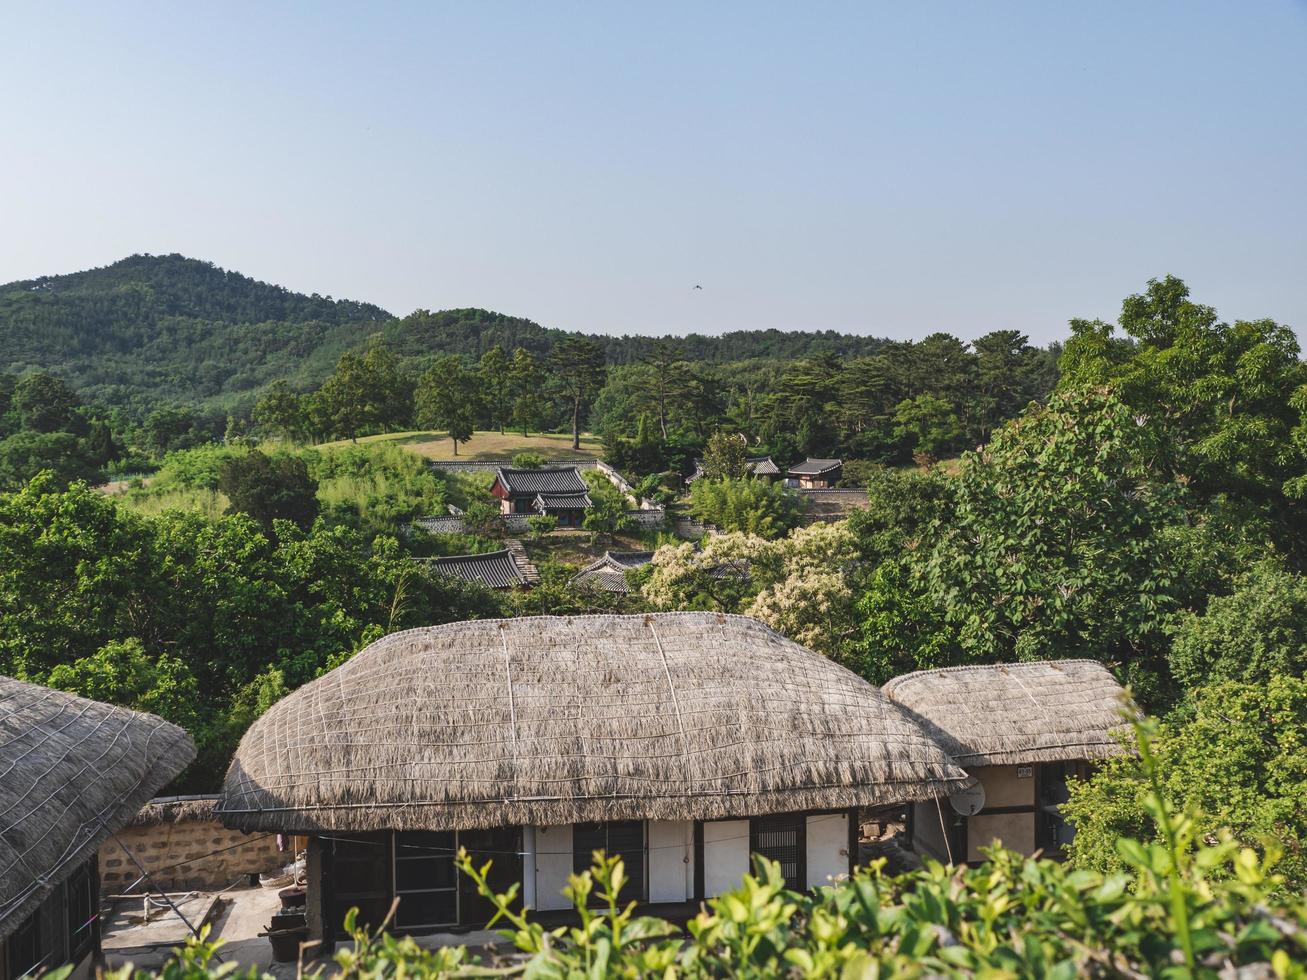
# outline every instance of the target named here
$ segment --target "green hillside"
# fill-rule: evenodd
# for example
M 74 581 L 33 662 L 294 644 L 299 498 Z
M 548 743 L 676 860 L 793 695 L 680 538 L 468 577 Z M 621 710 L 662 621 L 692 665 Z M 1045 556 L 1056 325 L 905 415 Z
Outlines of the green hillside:
M 328 372 L 338 352 L 360 343 L 391 316 L 372 304 L 299 294 L 181 255 L 136 255 L 98 269 L 0 285 L 0 371 L 18 373 L 37 368 L 58 374 L 94 401 L 112 405 L 146 404 L 159 401 L 199 403 L 227 401 L 282 376 L 316 381 Z
M 530 320 L 479 309 L 417 311 L 400 319 L 372 304 L 297 293 L 198 260 L 176 255 L 135 255 L 102 268 L 0 285 L 0 373 L 20 374 L 39 369 L 59 375 L 91 402 L 142 411 L 162 402 L 224 409 L 252 399 L 254 392 L 280 377 L 301 388 L 321 383 L 342 351 L 361 346 L 378 331 L 401 358 L 412 361 L 447 352 L 475 358 L 496 344 L 509 351 L 521 346 L 543 357 L 570 332 L 544 327 Z M 832 332 L 764 330 L 678 337 L 676 342 L 686 360 L 722 363 L 750 359 L 789 359 L 827 353 L 845 356 L 874 354 L 885 345 L 883 339 Z M 636 336 L 595 336 L 610 364 L 632 364 L 646 355 L 659 338 Z

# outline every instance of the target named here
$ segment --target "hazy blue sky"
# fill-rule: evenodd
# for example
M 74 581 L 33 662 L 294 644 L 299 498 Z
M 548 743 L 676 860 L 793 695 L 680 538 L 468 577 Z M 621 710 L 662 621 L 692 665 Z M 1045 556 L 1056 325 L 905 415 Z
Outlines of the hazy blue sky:
M 1115 317 L 1121 299 L 1159 274 L 1176 273 L 1227 318 L 1273 316 L 1307 336 L 1307 4 L 1287 0 L 1203 2 L 857 3 L 465 3 L 453 4 L 5 4 L 0 10 L 0 282 L 104 264 L 133 252 L 180 252 L 299 290 L 370 300 L 395 312 L 481 305 L 554 326 L 617 333 L 753 328 L 830 328 L 908 338 L 942 328 L 966 337 L 1013 326 L 1042 341 L 1062 336 L 1072 315 Z

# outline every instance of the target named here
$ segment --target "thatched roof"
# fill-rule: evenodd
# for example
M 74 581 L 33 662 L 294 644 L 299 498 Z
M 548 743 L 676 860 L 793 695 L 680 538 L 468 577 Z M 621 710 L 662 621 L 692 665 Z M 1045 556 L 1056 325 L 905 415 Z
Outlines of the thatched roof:
M 154 716 L 120 708 L 5 677 L 0 677 L 0 940 L 15 930 L 59 883 L 93 855 L 108 835 L 127 824 L 150 797 L 184 768 L 195 756 L 194 743 L 184 731 Z
M 1126 693 L 1102 663 L 1086 660 L 1062 660 L 987 666 L 967 666 L 915 672 L 891 680 L 882 689 L 888 697 L 911 712 L 940 742 L 961 766 L 1011 765 L 1050 761 L 1106 758 L 1122 751 L 1113 733 L 1123 727 Z
M 130 826 L 151 826 L 192 821 L 212 821 L 216 819 L 213 812 L 218 799 L 217 795 L 197 795 L 156 798 L 149 801 L 130 821 Z
M 654 553 L 650 551 L 607 551 L 603 557 L 586 566 L 569 581 L 569 586 L 581 588 L 596 588 L 602 591 L 618 594 L 629 594 L 631 590 L 625 574 L 628 569 L 640 567 L 651 562 Z
M 392 634 L 273 706 L 245 735 L 227 774 L 217 814 L 229 826 L 249 830 L 442 829 L 629 819 L 704 819 L 809 809 L 883 804 L 951 792 L 967 783 L 967 777 L 921 729 L 877 690 L 850 672 L 748 618 L 706 612 L 623 616 L 539 617 L 455 623 Z

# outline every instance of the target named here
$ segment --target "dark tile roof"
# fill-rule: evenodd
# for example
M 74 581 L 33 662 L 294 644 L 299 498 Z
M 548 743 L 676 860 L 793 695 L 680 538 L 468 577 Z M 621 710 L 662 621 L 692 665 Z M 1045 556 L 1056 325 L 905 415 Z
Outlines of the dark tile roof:
M 769 455 L 762 457 L 751 457 L 749 460 L 751 472 L 755 475 L 779 475 L 781 471 Z
M 479 583 L 493 589 L 507 589 L 526 584 L 527 580 L 508 549 L 491 553 L 455 556 L 431 559 L 428 566 L 437 573 L 470 582 Z
M 792 475 L 821 475 L 842 466 L 842 459 L 831 459 L 809 458 L 803 462 L 790 467 L 788 472 Z
M 625 576 L 625 571 L 648 563 L 653 558 L 653 552 L 643 551 L 639 552 L 608 552 L 601 558 L 587 566 L 571 579 L 570 584 L 575 587 L 590 587 L 617 594 L 628 594 L 631 590 Z
M 543 512 L 553 510 L 576 509 L 587 509 L 592 506 L 592 502 L 587 493 L 570 493 L 566 494 L 538 494 L 535 501 L 536 509 Z
M 584 494 L 588 492 L 588 488 L 576 467 L 554 468 L 526 469 L 498 468 L 497 477 L 511 494 L 516 495 L 559 494 Z

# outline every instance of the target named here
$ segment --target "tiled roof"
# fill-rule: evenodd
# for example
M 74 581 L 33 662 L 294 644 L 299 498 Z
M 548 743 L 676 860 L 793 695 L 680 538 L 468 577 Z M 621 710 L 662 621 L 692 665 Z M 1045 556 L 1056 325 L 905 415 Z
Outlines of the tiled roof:
M 564 509 L 586 509 L 592 507 L 592 502 L 587 493 L 551 494 L 537 494 L 534 507 L 541 512 Z
M 561 494 L 586 494 L 588 488 L 576 467 L 559 468 L 519 469 L 503 468 L 497 469 L 497 477 L 512 495 Z
M 653 558 L 653 552 L 641 551 L 639 552 L 608 552 L 601 558 L 581 570 L 569 583 L 573 586 L 590 587 L 613 593 L 627 594 L 631 591 L 625 576 L 625 571 L 648 563 Z
M 479 583 L 493 589 L 507 589 L 526 584 L 527 580 L 508 549 L 491 553 L 455 556 L 431 559 L 428 566 L 439 574 L 471 582 Z
M 762 457 L 751 457 L 749 460 L 751 472 L 755 475 L 779 475 L 781 471 L 769 455 Z
M 790 467 L 788 472 L 792 475 L 821 475 L 842 466 L 842 459 L 830 459 L 808 458 L 804 462 Z

